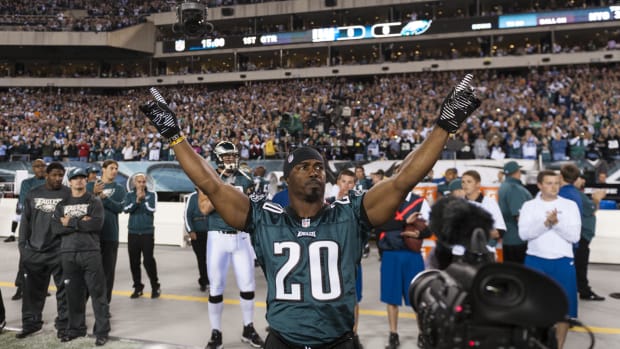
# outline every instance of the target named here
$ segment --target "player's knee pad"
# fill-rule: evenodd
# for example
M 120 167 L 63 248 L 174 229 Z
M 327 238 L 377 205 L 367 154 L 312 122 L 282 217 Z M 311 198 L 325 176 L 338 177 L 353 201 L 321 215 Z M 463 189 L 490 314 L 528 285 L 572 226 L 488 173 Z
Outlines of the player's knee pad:
M 251 292 L 240 292 L 240 296 L 241 298 L 246 300 L 250 300 L 254 299 L 255 293 L 254 291 L 249 291 Z
M 223 301 L 223 295 L 218 295 L 214 296 L 210 295 L 209 298 L 209 303 L 215 303 L 213 304 L 222 303 Z

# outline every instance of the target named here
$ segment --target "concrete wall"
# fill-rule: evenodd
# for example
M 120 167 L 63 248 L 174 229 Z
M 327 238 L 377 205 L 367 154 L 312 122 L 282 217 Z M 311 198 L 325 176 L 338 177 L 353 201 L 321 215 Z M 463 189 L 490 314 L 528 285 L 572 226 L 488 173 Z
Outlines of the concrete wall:
M 97 46 L 103 46 L 116 47 L 135 51 L 139 51 L 152 54 L 155 48 L 154 44 L 155 40 L 156 30 L 155 25 L 151 22 L 144 23 L 111 32 L 46 32 L 24 31 L 0 31 L 0 45 L 7 46 Z
M 158 202 L 157 204 L 155 218 L 155 244 L 170 245 L 184 246 L 184 223 L 183 221 L 184 203 Z M 10 232 L 11 222 L 15 214 L 15 210 L 17 199 L 10 199 L 4 198 L 0 200 L 0 230 L 1 234 L 6 235 Z M 127 229 L 129 214 L 119 214 L 119 224 L 120 230 L 119 234 L 121 242 L 127 243 Z
M 590 246 L 591 250 L 590 261 L 593 263 L 603 263 L 620 264 L 620 227 L 617 226 L 620 221 L 620 210 L 599 210 L 597 213 L 597 219 L 596 236 L 593 240 Z M 155 217 L 155 224 L 156 228 L 155 237 L 155 244 L 168 245 L 184 246 L 184 227 L 183 217 L 184 203 L 158 202 Z M 17 199 L 5 199 L 0 200 L 0 232 L 6 235 L 10 229 L 11 221 L 14 215 Z M 119 214 L 120 239 L 124 244 L 127 240 L 127 230 L 128 214 Z

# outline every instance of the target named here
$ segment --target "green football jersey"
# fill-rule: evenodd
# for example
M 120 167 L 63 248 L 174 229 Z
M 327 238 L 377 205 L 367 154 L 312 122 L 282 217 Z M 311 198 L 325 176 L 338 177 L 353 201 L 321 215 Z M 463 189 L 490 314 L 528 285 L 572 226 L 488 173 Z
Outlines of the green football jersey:
M 351 191 L 349 196 L 325 206 L 315 217 L 304 219 L 299 217 L 291 210 L 269 201 L 252 202 L 252 211 L 250 221 L 246 230 L 251 234 L 255 252 L 265 274 L 268 286 L 266 315 L 269 326 L 289 342 L 301 345 L 314 346 L 332 342 L 352 330 L 354 323 L 354 309 L 356 302 L 356 268 L 361 256 L 361 247 L 367 241 L 368 223 L 362 207 L 363 194 L 358 191 Z
M 252 191 L 254 183 L 250 175 L 240 173 L 239 169 L 233 175 L 229 176 L 222 176 L 221 179 L 226 183 L 232 185 L 240 191 L 246 194 L 248 194 Z M 207 223 L 209 231 L 228 231 L 237 230 L 227 225 L 217 211 L 212 211 L 208 216 Z

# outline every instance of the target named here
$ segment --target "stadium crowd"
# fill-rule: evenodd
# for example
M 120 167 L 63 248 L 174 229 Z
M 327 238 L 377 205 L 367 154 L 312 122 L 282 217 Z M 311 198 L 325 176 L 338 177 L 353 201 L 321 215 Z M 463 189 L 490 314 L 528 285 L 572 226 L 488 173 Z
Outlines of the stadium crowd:
M 146 16 L 153 13 L 170 11 L 170 6 L 167 1 L 161 0 L 148 1 L 132 0 L 122 0 L 110 2 L 105 2 L 89 0 L 55 0 L 13 1 L 1 0 L 0 5 L 0 25 L 4 30 L 23 31 L 86 31 L 99 32 L 112 31 L 137 24 L 144 21 Z
M 121 0 L 105 2 L 93 0 L 50 0 L 14 1 L 0 0 L 0 26 L 3 30 L 24 31 L 87 31 L 102 32 L 116 30 L 143 22 L 147 16 L 153 13 L 174 11 L 178 1 L 156 0 L 152 1 L 132 0 Z M 372 12 L 371 17 L 375 23 L 378 18 L 387 21 L 427 18 L 431 19 L 487 16 L 514 13 L 605 6 L 617 4 L 618 0 L 578 0 L 566 2 L 552 0 L 532 1 L 518 1 L 506 2 L 502 1 L 474 2 L 463 2 L 463 6 L 445 6 L 441 3 L 420 3 L 407 6 L 407 10 L 392 11 L 387 8 L 384 14 Z M 222 31 L 222 35 L 265 33 L 283 31 L 305 30 L 330 24 L 336 21 L 350 20 L 345 12 L 334 11 L 322 17 L 322 23 L 294 15 L 294 20 L 285 25 L 275 25 L 259 19 L 246 26 L 238 26 Z M 210 8 L 215 7 L 254 4 L 281 0 L 201 0 Z
M 296 146 L 307 145 L 320 149 L 329 159 L 369 160 L 382 159 L 400 159 L 423 141 L 432 125 L 449 82 L 455 80 L 461 72 L 425 72 L 405 75 L 389 75 L 364 79 L 340 78 L 259 82 L 236 86 L 188 85 L 162 88 L 163 94 L 169 98 L 197 153 L 209 157 L 215 142 L 228 138 L 239 147 L 242 159 L 278 158 Z M 600 158 L 612 162 L 620 159 L 620 72 L 614 64 L 532 69 L 528 71 L 501 72 L 490 70 L 476 72 L 476 85 L 483 100 L 482 106 L 447 146 L 442 157 L 464 159 L 541 158 L 545 161 L 570 159 L 575 160 Z M 20 154 L 28 154 L 30 159 L 98 161 L 109 159 L 130 161 L 149 160 L 174 160 L 174 154 L 151 126 L 138 113 L 138 106 L 148 98 L 146 89 L 113 91 L 54 89 L 9 89 L 0 92 L 0 160 L 21 159 Z

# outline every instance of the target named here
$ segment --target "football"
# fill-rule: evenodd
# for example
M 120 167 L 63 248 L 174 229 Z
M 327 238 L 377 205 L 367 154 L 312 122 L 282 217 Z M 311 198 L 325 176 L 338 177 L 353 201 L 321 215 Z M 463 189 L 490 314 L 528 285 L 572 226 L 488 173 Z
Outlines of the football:
M 427 223 L 425 219 L 421 218 L 417 218 L 417 219 L 412 222 L 414 223 L 408 224 L 406 225 L 405 230 L 408 231 L 412 230 L 416 230 L 421 233 L 427 228 Z
M 410 250 L 416 252 L 420 252 L 422 247 L 423 239 L 419 238 L 415 238 L 407 237 L 403 236 L 404 243 Z M 426 220 L 421 218 L 417 218 L 413 223 L 405 225 L 405 231 L 412 231 L 416 230 L 421 234 L 427 227 Z

